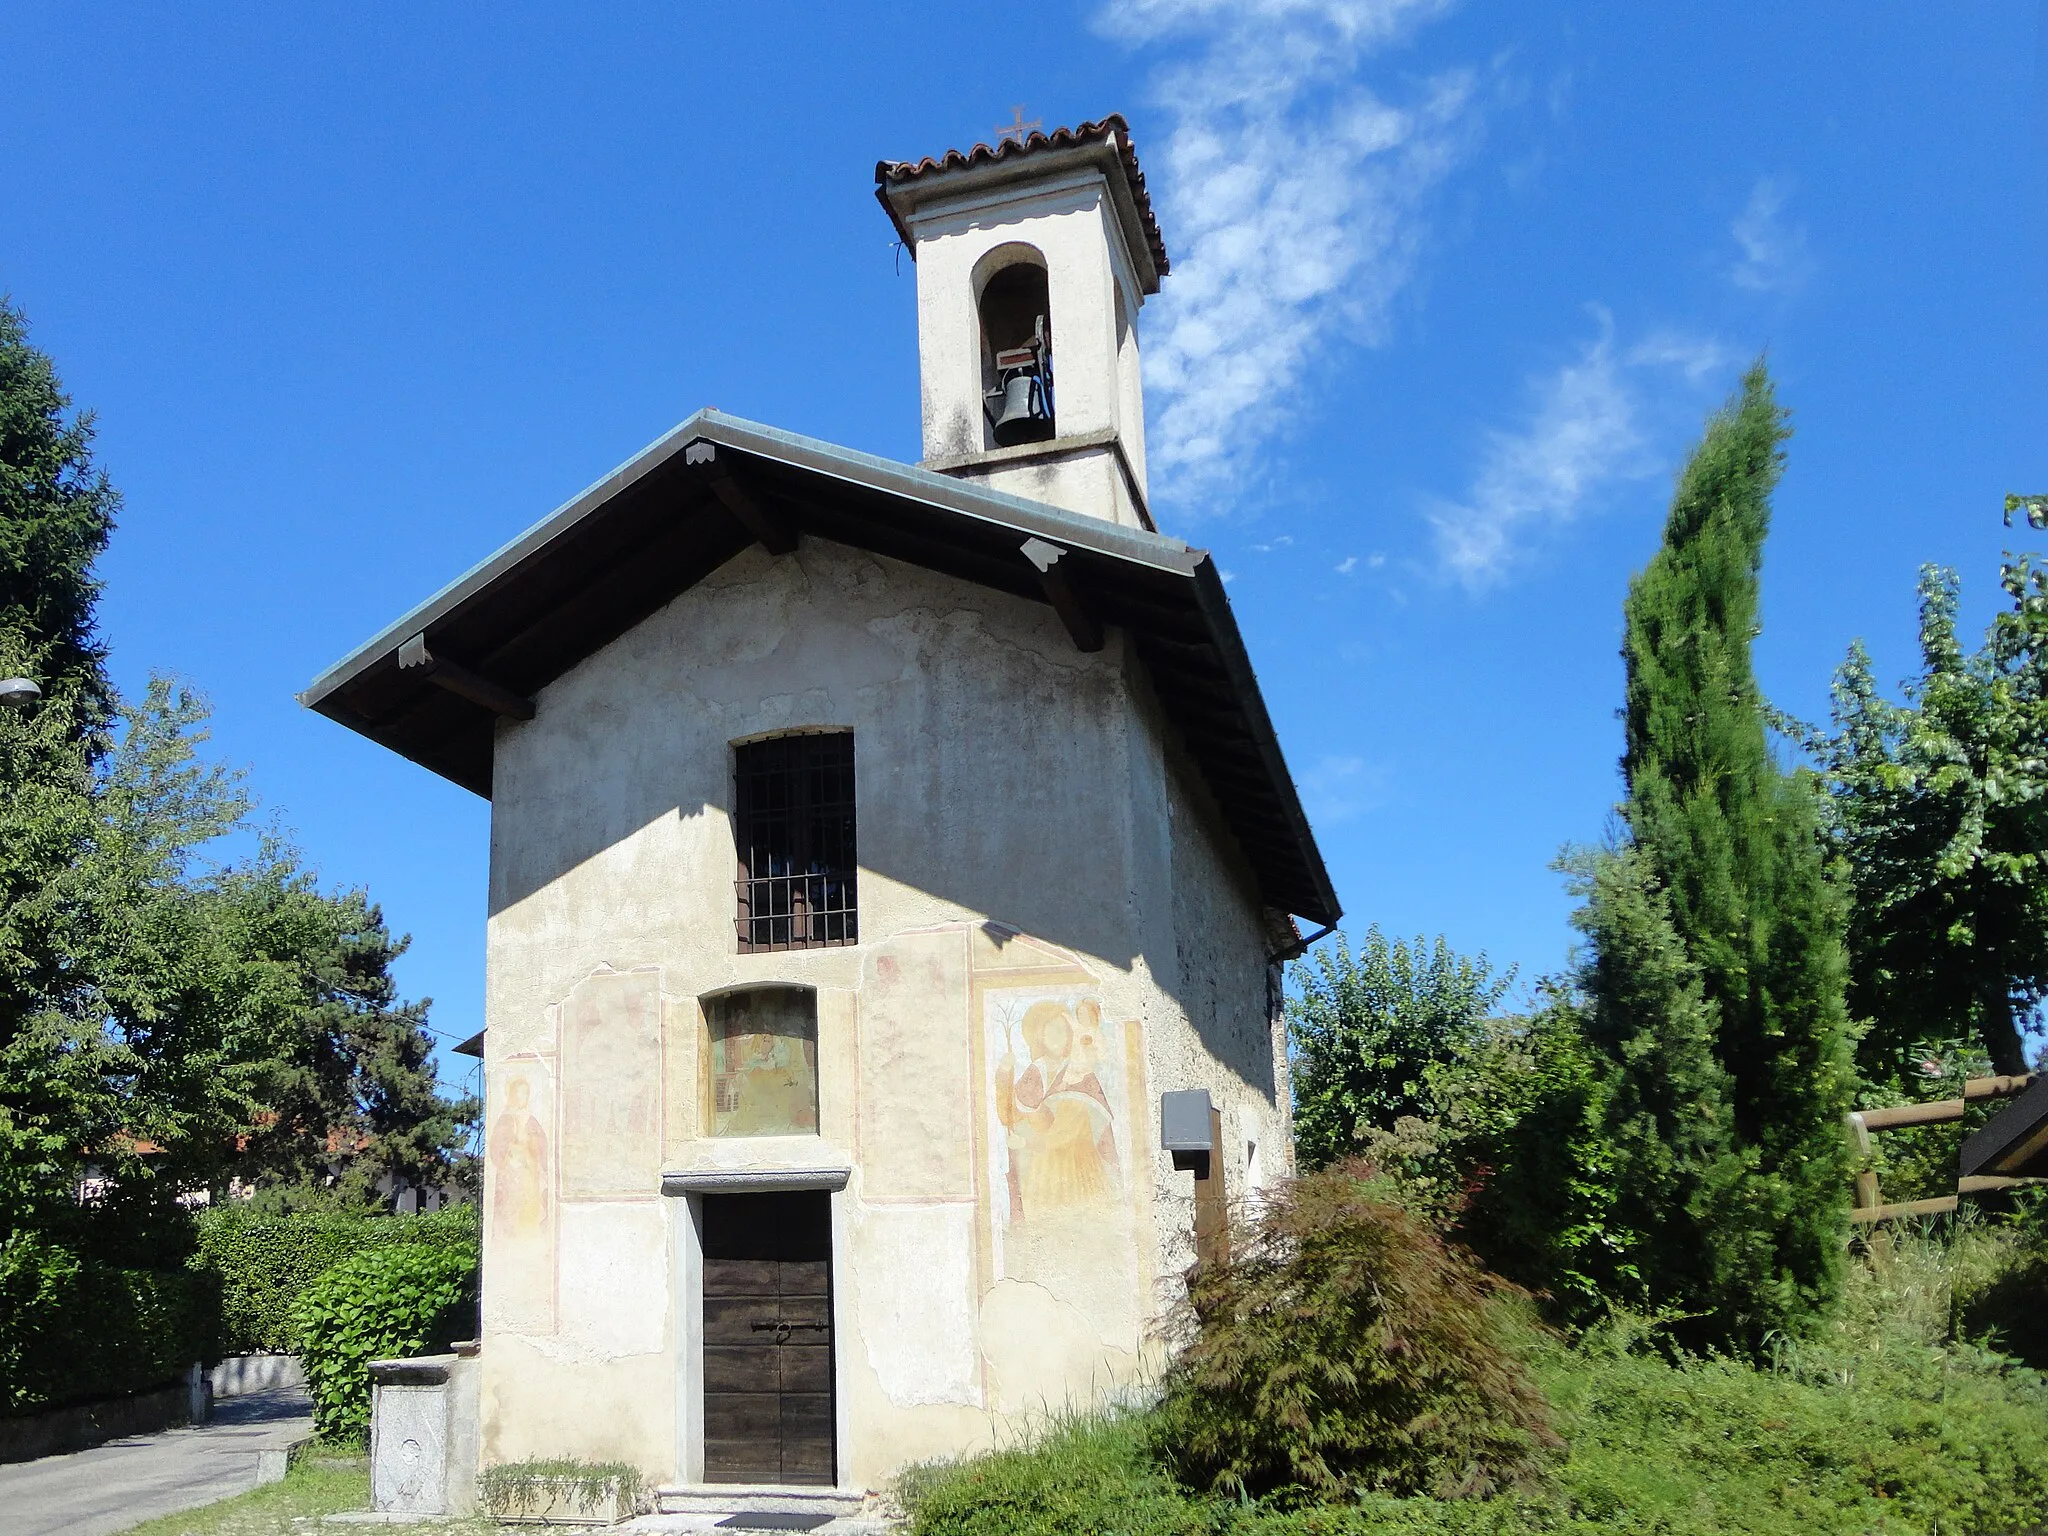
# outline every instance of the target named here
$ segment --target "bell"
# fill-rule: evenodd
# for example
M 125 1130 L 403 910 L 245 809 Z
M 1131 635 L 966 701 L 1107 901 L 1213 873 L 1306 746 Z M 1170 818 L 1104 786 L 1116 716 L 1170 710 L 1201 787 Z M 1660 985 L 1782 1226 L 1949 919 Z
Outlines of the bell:
M 1002 408 L 995 415 L 992 430 L 996 445 L 1002 447 L 1047 440 L 1054 436 L 1054 424 L 1045 404 L 1039 378 L 1034 372 L 1020 370 L 1006 375 L 999 391 L 990 393 L 992 399 L 1000 398 Z

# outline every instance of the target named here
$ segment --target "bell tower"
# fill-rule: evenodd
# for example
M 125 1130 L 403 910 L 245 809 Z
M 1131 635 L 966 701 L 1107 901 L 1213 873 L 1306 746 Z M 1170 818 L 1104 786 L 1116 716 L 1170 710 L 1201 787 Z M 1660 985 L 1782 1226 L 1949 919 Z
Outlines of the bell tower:
M 924 465 L 996 489 L 1129 526 L 1149 529 L 1137 317 L 1144 299 L 1157 291 L 1170 266 L 1123 117 L 1114 115 L 1076 128 L 1026 134 L 916 162 L 880 162 L 876 168 L 877 194 L 916 263 Z

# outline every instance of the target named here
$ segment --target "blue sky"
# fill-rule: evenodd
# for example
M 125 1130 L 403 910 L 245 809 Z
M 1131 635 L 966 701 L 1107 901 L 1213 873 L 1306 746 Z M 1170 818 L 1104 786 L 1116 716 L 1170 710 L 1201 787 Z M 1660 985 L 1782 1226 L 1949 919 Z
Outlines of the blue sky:
M 2041 7 L 2021 3 L 1509 6 L 1402 0 L 1149 0 L 1118 6 L 180 6 L 18 2 L 0 16 L 0 278 L 100 427 L 100 457 L 128 497 L 101 612 L 124 688 L 168 669 L 211 696 L 216 737 L 331 884 L 365 885 L 415 942 L 401 979 L 456 1039 L 480 1023 L 487 807 L 297 706 L 292 693 L 360 640 L 703 404 L 900 459 L 918 454 L 912 273 L 872 195 L 872 164 L 987 139 L 1016 103 L 1048 126 L 1122 110 L 1132 121 L 1176 271 L 1143 314 L 1155 504 L 1163 527 L 1215 550 L 1353 928 L 1438 933 L 1536 976 L 1564 959 L 1569 904 L 1548 864 L 1562 843 L 1599 837 L 1617 792 L 1620 598 L 1657 539 L 1673 466 L 1747 361 L 1766 351 L 1797 426 L 1767 558 L 1759 672 L 1776 703 L 1815 718 L 1846 645 L 1863 635 L 1888 679 L 1911 668 L 1915 570 L 1928 559 L 1960 567 L 1973 622 L 1991 611 L 2005 490 L 2048 491 L 2048 262 Z

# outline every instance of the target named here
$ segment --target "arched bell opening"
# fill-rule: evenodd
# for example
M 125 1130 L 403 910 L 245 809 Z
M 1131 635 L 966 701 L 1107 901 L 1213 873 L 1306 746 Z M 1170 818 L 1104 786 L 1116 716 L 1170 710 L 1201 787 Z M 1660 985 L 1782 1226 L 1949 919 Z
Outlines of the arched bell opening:
M 1000 262 L 982 283 L 978 304 L 982 358 L 984 417 L 988 446 L 999 447 L 1049 440 L 1056 435 L 1052 361 L 1052 330 L 1048 272 L 1038 251 L 1018 245 L 991 254 Z

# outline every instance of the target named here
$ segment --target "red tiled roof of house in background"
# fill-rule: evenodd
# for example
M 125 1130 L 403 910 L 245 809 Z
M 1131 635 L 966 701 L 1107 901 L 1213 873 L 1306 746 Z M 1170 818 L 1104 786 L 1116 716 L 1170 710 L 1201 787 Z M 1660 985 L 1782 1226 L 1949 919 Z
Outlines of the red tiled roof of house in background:
M 914 161 L 880 161 L 875 168 L 878 192 L 928 176 L 991 165 L 1044 152 L 1091 143 L 1114 141 L 1150 253 L 1159 275 L 1163 276 L 1171 269 L 1163 238 L 1151 205 L 1127 123 L 1121 114 L 1112 113 L 1097 121 L 1085 122 L 1074 128 L 1059 127 L 1049 134 L 1035 130 L 1019 138 L 1005 138 L 995 145 L 978 143 L 965 152 L 950 148 L 942 156 Z M 882 199 L 906 244 L 912 243 L 885 194 Z

